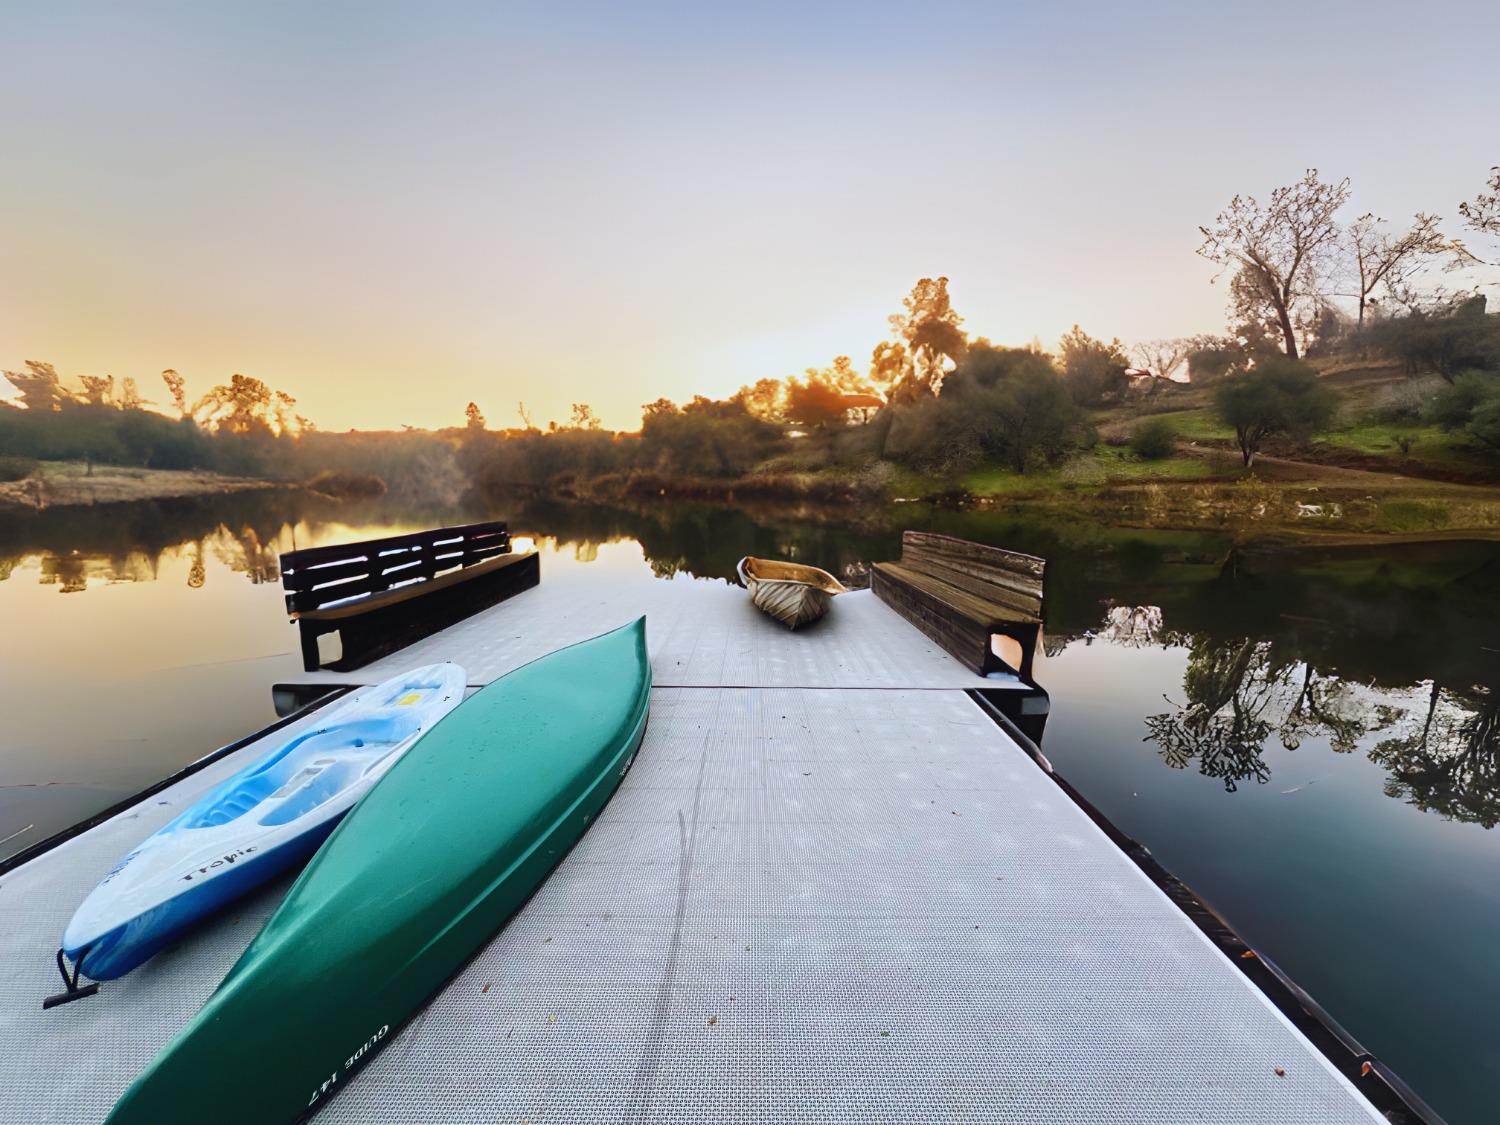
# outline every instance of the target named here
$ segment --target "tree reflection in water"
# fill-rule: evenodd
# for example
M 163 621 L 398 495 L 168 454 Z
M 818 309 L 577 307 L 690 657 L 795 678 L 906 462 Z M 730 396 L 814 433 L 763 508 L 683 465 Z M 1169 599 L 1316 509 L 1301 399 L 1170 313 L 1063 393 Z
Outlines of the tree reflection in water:
M 1366 746 L 1369 759 L 1387 771 L 1386 795 L 1449 818 L 1490 828 L 1500 824 L 1500 693 L 1485 685 L 1453 687 L 1429 680 L 1423 706 L 1412 707 L 1406 691 L 1376 688 L 1320 672 L 1312 663 L 1281 654 L 1275 641 L 1196 634 L 1189 637 L 1163 633 L 1159 644 L 1187 644 L 1189 662 L 1182 681 L 1186 701 L 1145 719 L 1146 741 L 1155 742 L 1161 760 L 1173 770 L 1195 766 L 1202 775 L 1220 780 L 1230 793 L 1249 780 L 1264 785 L 1272 775 L 1263 753 L 1273 733 L 1286 750 L 1296 750 L 1307 738 L 1324 738 L 1332 751 L 1348 754 Z M 1122 618 L 1119 609 L 1110 609 L 1104 629 L 1088 639 L 1104 638 Z M 1128 630 L 1120 643 L 1140 647 Z
M 532 501 L 506 509 L 381 501 L 340 503 L 288 489 L 93 509 L 57 509 L 19 516 L 0 512 L 0 581 L 15 581 L 17 564 L 38 565 L 40 580 L 66 592 L 85 592 L 91 580 L 150 581 L 165 557 L 186 562 L 188 588 L 203 588 L 211 560 L 260 584 L 279 581 L 278 553 L 300 546 L 435 525 L 501 518 L 590 564 L 604 543 L 637 541 L 652 574 L 734 580 L 735 564 L 744 555 L 800 559 L 833 571 L 852 585 L 866 585 L 869 562 L 898 556 L 902 527 L 919 527 L 1013 547 L 1049 558 L 1046 651 L 1054 656 L 1076 643 L 1103 643 L 1139 650 L 1187 647 L 1181 701 L 1145 719 L 1146 736 L 1166 765 L 1217 779 L 1230 791 L 1271 779 L 1264 751 L 1273 736 L 1287 751 L 1318 738 L 1339 754 L 1362 751 L 1386 771 L 1388 795 L 1439 815 L 1491 827 L 1500 822 L 1500 667 L 1482 653 L 1500 622 L 1500 550 L 1489 544 L 1438 544 L 1377 551 L 1249 556 L 1212 539 L 1120 539 L 1124 533 L 997 515 L 908 507 L 855 527 L 798 511 L 775 515 L 723 505 L 672 504 L 630 509 Z
M 1488 687 L 1475 687 L 1462 692 L 1442 688 L 1435 681 L 1430 688 L 1427 707 L 1417 722 L 1411 715 L 1405 718 L 1408 729 L 1375 744 L 1369 758 L 1388 771 L 1385 793 L 1427 811 L 1436 812 L 1444 817 L 1494 828 L 1500 821 L 1500 692 Z
M 1184 682 L 1187 702 L 1173 710 L 1146 718 L 1147 739 L 1157 743 L 1162 760 L 1173 769 L 1185 769 L 1196 760 L 1200 774 L 1222 780 L 1227 791 L 1234 792 L 1241 782 L 1252 780 L 1264 785 L 1271 773 L 1261 758 L 1261 745 L 1275 726 L 1265 715 L 1285 674 L 1271 662 L 1269 643 L 1244 639 L 1226 646 L 1209 642 L 1204 638 L 1192 639 Z

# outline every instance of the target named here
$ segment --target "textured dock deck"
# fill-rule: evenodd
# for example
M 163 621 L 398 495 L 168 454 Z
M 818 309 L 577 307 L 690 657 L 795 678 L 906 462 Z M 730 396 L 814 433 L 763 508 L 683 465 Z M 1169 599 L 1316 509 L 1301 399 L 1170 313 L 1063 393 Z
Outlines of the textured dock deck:
M 1334 1123 L 1384 1120 L 962 690 L 984 685 L 867 592 L 842 596 L 819 628 L 794 636 L 753 612 L 741 592 L 708 583 L 645 583 L 598 589 L 544 580 L 543 585 L 357 674 L 309 677 L 363 682 L 428 659 L 459 659 L 479 684 L 541 653 L 647 613 L 656 683 L 647 738 L 633 768 L 595 826 L 512 923 L 316 1118 L 320 1122 L 699 1122 Z M 0 1122 L 98 1122 L 127 1083 L 207 996 L 280 899 L 284 884 L 262 894 L 94 997 L 44 1013 L 39 1002 L 57 986 L 51 955 L 72 908 L 124 851 L 254 752 L 253 744 L 0 879 Z

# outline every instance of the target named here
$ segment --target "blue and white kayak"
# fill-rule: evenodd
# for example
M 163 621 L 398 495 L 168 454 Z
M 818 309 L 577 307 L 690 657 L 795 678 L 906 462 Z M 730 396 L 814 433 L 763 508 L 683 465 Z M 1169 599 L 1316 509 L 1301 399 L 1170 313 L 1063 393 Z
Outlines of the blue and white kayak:
M 463 700 L 467 677 L 461 666 L 445 663 L 420 667 L 354 693 L 331 708 L 317 728 L 287 738 L 266 755 L 229 778 L 121 859 L 82 903 L 66 929 L 61 951 L 74 965 L 70 995 L 52 1000 L 71 999 L 80 973 L 96 980 L 114 979 L 134 969 L 209 914 L 308 858 L 353 805 L 439 720 Z

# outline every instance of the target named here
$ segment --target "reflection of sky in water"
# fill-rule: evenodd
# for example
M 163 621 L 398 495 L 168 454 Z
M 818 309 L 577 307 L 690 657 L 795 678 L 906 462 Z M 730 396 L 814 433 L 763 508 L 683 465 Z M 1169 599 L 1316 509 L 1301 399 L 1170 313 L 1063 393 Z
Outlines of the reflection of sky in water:
M 1500 832 L 1421 809 L 1392 778 L 1420 740 L 1430 696 L 1424 683 L 1382 688 L 1308 672 L 1297 641 L 1222 636 L 1175 634 L 1172 608 L 1091 602 L 1092 588 L 1070 605 L 1097 608 L 1092 626 L 1049 635 L 1036 675 L 1054 698 L 1045 747 L 1055 766 L 1124 831 L 1139 839 L 1456 1122 L 1500 1087 L 1500 1052 L 1486 1047 L 1500 992 L 1490 959 L 1500 927 Z M 272 719 L 269 684 L 300 671 L 294 627 L 286 620 L 275 561 L 280 550 L 417 531 L 420 521 L 290 522 L 262 519 L 263 535 L 220 528 L 159 549 L 86 554 L 32 549 L 3 561 L 0 608 L 7 639 L 0 665 L 0 822 L 1 855 L 33 842 Z M 642 524 L 636 536 L 607 524 L 595 535 L 584 520 L 553 537 L 547 519 L 532 522 L 546 583 L 647 583 L 685 567 L 726 580 L 739 553 L 794 554 L 847 568 L 889 544 L 818 529 L 801 541 L 775 528 L 747 530 L 694 516 L 677 525 Z M 1445 681 L 1426 749 L 1437 760 L 1485 698 L 1462 683 Z M 1460 815 L 1500 806 L 1480 757 L 1477 788 Z M 1442 775 L 1428 771 L 1426 800 L 1442 808 Z
M 1500 935 L 1500 832 L 1444 818 L 1387 795 L 1390 774 L 1370 757 L 1381 741 L 1419 729 L 1429 700 L 1425 686 L 1386 692 L 1353 685 L 1341 711 L 1370 727 L 1343 753 L 1334 750 L 1328 730 L 1307 731 L 1288 750 L 1277 728 L 1267 734 L 1258 756 L 1267 781 L 1245 780 L 1229 791 L 1223 778 L 1201 774 L 1196 763 L 1164 769 L 1161 747 L 1147 738 L 1147 720 L 1184 703 L 1191 652 L 1185 643 L 1135 649 L 1096 638 L 1090 643 L 1071 642 L 1037 671 L 1054 700 L 1045 742 L 1052 763 L 1121 829 L 1146 844 L 1167 868 L 1197 890 L 1252 943 L 1266 950 L 1326 1007 L 1454 1121 L 1466 1120 L 1460 1107 L 1484 1105 L 1500 1087 L 1500 1054 L 1491 1049 L 1493 1012 L 1500 1009 L 1500 975 L 1494 971 L 1493 952 Z M 1304 665 L 1296 665 L 1272 693 L 1265 714 L 1286 717 L 1303 681 Z

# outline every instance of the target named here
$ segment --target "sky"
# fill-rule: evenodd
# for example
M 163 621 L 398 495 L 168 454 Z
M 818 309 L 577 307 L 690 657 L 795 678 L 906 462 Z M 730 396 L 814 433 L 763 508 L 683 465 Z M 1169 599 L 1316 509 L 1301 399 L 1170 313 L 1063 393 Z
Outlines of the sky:
M 1073 324 L 1127 342 L 1222 329 L 1225 289 L 1196 251 L 1199 231 L 1238 191 L 1264 195 L 1311 167 L 1354 182 L 1352 213 L 1454 215 L 1500 161 L 1500 4 L 1434 0 L 1414 10 L 1344 0 L 1223 4 L 678 3 L 49 3 L 0 5 L 0 369 L 49 360 L 63 373 L 131 376 L 160 400 L 160 369 L 182 371 L 193 395 L 239 371 L 288 391 L 323 429 L 458 425 L 472 399 L 495 427 L 567 417 L 572 403 L 588 402 L 609 426 L 635 428 L 645 401 L 726 394 L 761 377 L 787 377 L 849 353 L 862 366 L 916 279 L 945 274 L 967 330 L 1002 343 L 1053 342 Z

